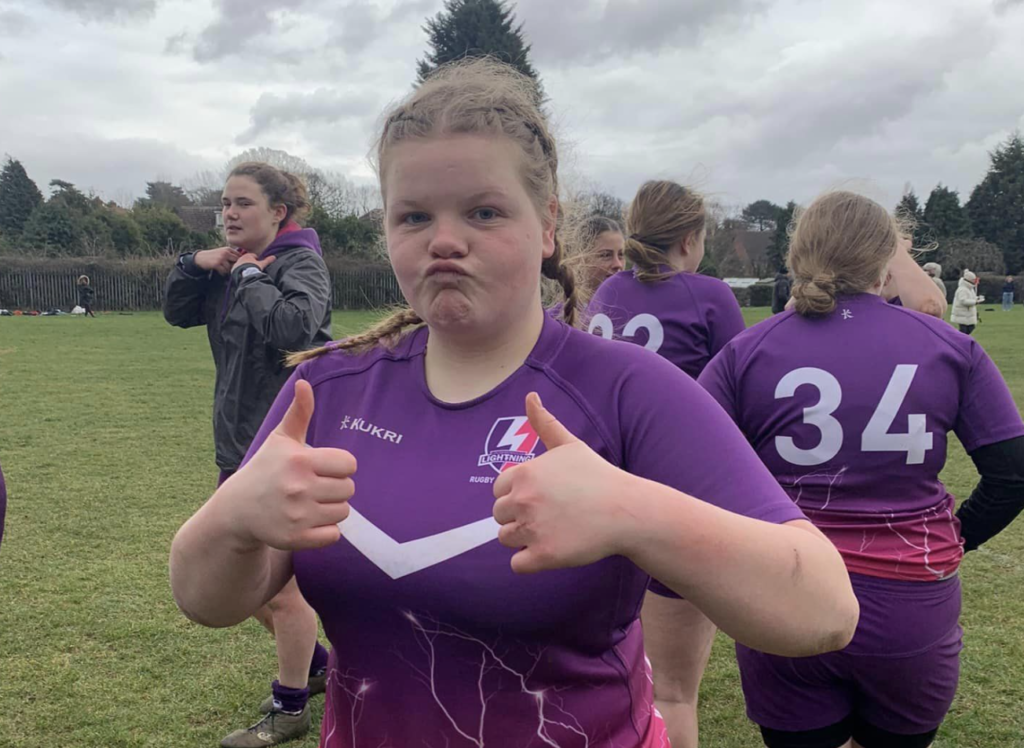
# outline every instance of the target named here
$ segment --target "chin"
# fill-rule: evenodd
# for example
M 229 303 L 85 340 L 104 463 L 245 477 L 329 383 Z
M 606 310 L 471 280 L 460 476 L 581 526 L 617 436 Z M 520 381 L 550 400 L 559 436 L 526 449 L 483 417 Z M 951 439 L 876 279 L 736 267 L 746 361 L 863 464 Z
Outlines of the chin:
M 452 329 L 465 328 L 471 326 L 474 320 L 473 307 L 469 300 L 460 293 L 443 293 L 434 298 L 428 306 L 428 313 L 424 318 L 431 326 L 440 329 Z

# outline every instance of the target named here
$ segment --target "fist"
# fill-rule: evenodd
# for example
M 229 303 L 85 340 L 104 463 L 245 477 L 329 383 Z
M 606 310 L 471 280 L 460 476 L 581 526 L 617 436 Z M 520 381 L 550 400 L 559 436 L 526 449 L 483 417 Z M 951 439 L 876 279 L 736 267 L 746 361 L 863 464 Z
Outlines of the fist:
M 530 573 L 550 569 L 582 566 L 622 552 L 626 542 L 624 502 L 629 500 L 629 476 L 603 459 L 570 432 L 545 409 L 535 392 L 526 399 L 527 418 L 549 451 L 531 461 L 504 471 L 494 485 L 494 518 L 501 526 L 498 539 L 503 545 L 519 549 L 510 562 L 516 573 Z
M 240 256 L 240 252 L 232 247 L 221 247 L 219 248 L 200 251 L 194 254 L 193 259 L 197 267 L 205 271 L 214 271 L 223 276 L 229 274 L 233 266 Z
M 351 476 L 356 472 L 356 460 L 348 451 L 330 448 L 311 448 L 306 443 L 306 434 L 314 409 L 314 396 L 310 383 L 298 379 L 292 403 L 278 426 L 267 438 L 250 462 L 224 483 L 214 498 L 226 506 L 243 543 L 262 544 L 283 550 L 296 550 L 322 547 L 336 542 L 340 537 L 339 525 L 349 514 L 348 502 L 354 494 L 355 486 Z

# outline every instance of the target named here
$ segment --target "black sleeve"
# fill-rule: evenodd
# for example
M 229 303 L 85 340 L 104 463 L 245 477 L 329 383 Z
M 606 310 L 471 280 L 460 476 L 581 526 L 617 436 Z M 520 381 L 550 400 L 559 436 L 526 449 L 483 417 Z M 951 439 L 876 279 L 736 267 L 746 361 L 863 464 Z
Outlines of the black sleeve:
M 174 326 L 187 328 L 205 324 L 203 313 L 203 306 L 211 275 L 203 271 L 195 265 L 194 253 L 180 255 L 168 277 L 165 287 L 163 310 L 166 321 Z
M 1018 437 L 979 448 L 970 454 L 980 475 L 980 481 L 970 496 L 958 509 L 957 516 L 960 521 L 965 551 L 974 550 L 1006 528 L 1024 508 L 1024 437 Z

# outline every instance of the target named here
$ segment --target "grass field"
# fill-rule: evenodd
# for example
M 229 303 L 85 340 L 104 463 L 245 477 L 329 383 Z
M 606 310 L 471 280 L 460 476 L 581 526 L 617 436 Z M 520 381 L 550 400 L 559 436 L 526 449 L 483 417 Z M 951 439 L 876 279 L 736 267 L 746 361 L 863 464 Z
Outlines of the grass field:
M 10 490 L 7 526 L 0 555 L 0 746 L 21 748 L 215 746 L 227 731 L 253 722 L 276 668 L 270 636 L 252 621 L 230 630 L 207 630 L 187 622 L 174 607 L 167 580 L 168 545 L 175 531 L 209 494 L 216 477 L 210 423 L 213 372 L 204 330 L 173 330 L 156 314 L 108 315 L 94 319 L 68 318 L 0 318 L 0 459 Z M 970 555 L 963 566 L 965 646 L 960 694 L 937 740 L 937 748 L 1024 746 L 1024 519 L 980 551 Z M 736 669 L 727 640 L 719 640 L 702 690 L 702 745 L 708 748 L 746 748 L 761 744 L 754 727 L 745 720 Z M 1024 308 L 1009 313 L 985 312 L 976 336 L 996 360 L 1020 404 L 1024 399 Z M 958 498 L 969 493 L 975 481 L 974 467 L 954 439 L 944 479 Z M 370 317 L 364 312 L 335 315 L 336 335 L 361 328 Z M 317 745 L 316 732 L 292 745 L 305 748 Z M 749 322 L 767 313 L 749 309 Z M 315 701 L 317 725 L 322 700 Z

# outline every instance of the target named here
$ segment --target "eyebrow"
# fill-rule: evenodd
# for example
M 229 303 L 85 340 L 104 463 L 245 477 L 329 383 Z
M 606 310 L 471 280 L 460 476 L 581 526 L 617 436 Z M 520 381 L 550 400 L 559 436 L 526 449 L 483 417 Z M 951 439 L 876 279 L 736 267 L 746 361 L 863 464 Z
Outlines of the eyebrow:
M 509 199 L 509 194 L 503 191 L 491 189 L 478 192 L 463 198 L 463 202 L 474 204 L 491 200 L 505 200 Z M 390 206 L 392 210 L 422 209 L 423 201 L 407 198 L 403 198 L 394 201 Z

